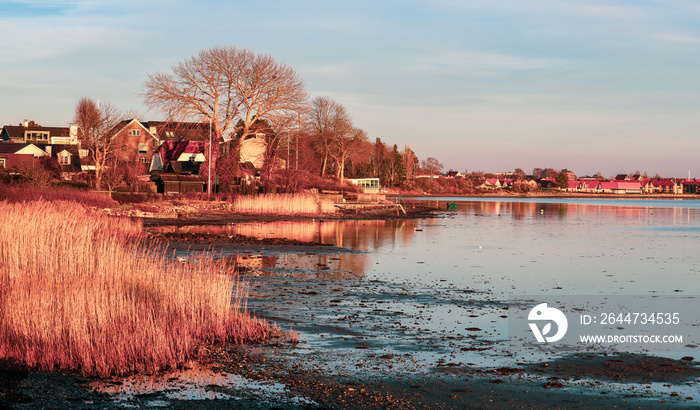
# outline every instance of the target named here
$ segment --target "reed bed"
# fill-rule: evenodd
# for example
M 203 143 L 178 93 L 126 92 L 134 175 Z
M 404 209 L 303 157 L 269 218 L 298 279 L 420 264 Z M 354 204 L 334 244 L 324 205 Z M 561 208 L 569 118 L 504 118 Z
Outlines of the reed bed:
M 104 376 L 156 371 L 174 368 L 194 358 L 202 344 L 216 342 L 249 342 L 266 340 L 274 330 L 267 323 L 249 316 L 245 310 L 247 290 L 236 278 L 222 273 L 225 267 L 204 254 L 183 263 L 168 257 L 164 248 L 146 246 L 137 239 L 142 229 L 139 223 L 95 214 L 75 202 L 36 202 L 11 204 L 0 201 L 0 358 L 16 359 L 32 367 L 47 370 L 78 370 L 85 374 Z
M 53 187 L 46 189 L 35 187 L 30 185 L 12 184 L 4 184 L 0 183 L 0 201 L 17 202 L 24 202 L 41 200 L 48 201 L 70 201 L 77 202 L 86 206 L 93 206 L 99 208 L 108 208 L 119 203 L 112 199 L 108 194 L 92 191 L 82 190 L 77 188 L 65 187 Z
M 335 213 L 336 209 L 331 199 L 324 198 L 311 194 L 264 194 L 266 195 L 248 196 L 239 196 L 234 199 L 234 211 L 242 213 L 265 214 L 288 215 L 314 215 Z

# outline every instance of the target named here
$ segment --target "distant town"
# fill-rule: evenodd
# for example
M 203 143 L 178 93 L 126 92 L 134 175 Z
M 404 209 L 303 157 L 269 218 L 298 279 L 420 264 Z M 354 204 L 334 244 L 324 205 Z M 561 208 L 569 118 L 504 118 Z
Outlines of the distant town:
M 311 132 L 297 129 L 293 135 L 280 136 L 264 125 L 239 141 L 234 134 L 219 144 L 218 178 L 212 183 L 214 190 L 245 193 L 269 191 L 280 192 L 298 192 L 304 190 L 340 190 L 348 183 L 359 191 L 374 192 L 378 191 L 459 195 L 502 192 L 522 193 L 535 191 L 591 194 L 664 195 L 698 194 L 699 181 L 694 178 L 674 177 L 636 173 L 622 174 L 606 178 L 600 175 L 579 177 L 572 171 L 538 167 L 529 174 L 520 169 L 499 173 L 443 171 L 443 166 L 435 157 L 420 161 L 409 147 L 386 146 L 379 138 L 374 142 L 359 140 L 347 151 L 342 175 L 347 177 L 346 181 L 339 181 L 339 162 L 330 161 L 319 148 Z M 65 127 L 48 127 L 26 120 L 16 125 L 4 125 L 0 137 L 0 167 L 6 182 L 21 181 L 43 186 L 59 183 L 119 191 L 173 194 L 206 192 L 209 185 L 207 163 L 211 124 L 205 123 L 128 119 L 119 121 L 107 130 L 103 142 L 89 146 L 76 123 Z M 103 166 L 100 185 L 95 186 L 95 175 L 99 165 Z M 100 165 L 95 159 L 100 149 L 105 150 L 109 146 Z

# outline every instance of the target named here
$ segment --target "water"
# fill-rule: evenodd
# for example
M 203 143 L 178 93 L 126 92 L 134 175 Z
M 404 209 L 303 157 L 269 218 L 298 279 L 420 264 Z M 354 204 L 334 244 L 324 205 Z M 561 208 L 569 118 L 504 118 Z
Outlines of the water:
M 243 269 L 251 287 L 249 307 L 255 312 L 296 330 L 302 343 L 294 355 L 308 355 L 311 366 L 324 367 L 330 372 L 354 372 L 381 377 L 398 372 L 422 376 L 444 366 L 470 366 L 484 369 L 540 362 L 572 351 L 547 348 L 538 352 L 514 350 L 509 342 L 508 302 L 521 296 L 596 297 L 603 295 L 665 296 L 695 298 L 700 292 L 700 201 L 571 199 L 503 200 L 445 197 L 428 200 L 459 203 L 457 209 L 445 210 L 428 219 L 376 221 L 283 221 L 166 228 L 199 232 L 241 234 L 262 238 L 286 238 L 332 245 L 328 247 L 273 247 L 257 246 L 215 249 Z M 640 353 L 678 358 L 687 353 L 659 353 L 651 349 Z M 697 390 L 697 381 L 680 389 L 690 395 Z M 315 360 L 323 351 L 325 359 Z M 661 386 L 650 390 L 662 392 Z

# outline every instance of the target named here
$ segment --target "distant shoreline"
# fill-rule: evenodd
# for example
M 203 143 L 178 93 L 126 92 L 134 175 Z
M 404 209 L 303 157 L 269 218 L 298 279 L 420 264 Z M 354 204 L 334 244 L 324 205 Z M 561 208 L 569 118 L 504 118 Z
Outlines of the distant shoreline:
M 560 198 L 564 199 L 568 198 L 575 199 L 585 198 L 596 199 L 639 199 L 678 200 L 700 200 L 700 195 L 688 194 L 612 194 L 590 193 L 563 193 L 559 194 L 549 193 L 534 193 L 510 193 L 494 194 L 490 193 L 486 194 L 466 194 L 462 195 L 452 194 L 409 194 L 387 193 L 387 197 L 418 198 L 426 197 L 431 198 L 449 197 L 462 198 L 491 198 L 495 199 L 504 198 L 532 198 L 536 199 L 541 198 Z

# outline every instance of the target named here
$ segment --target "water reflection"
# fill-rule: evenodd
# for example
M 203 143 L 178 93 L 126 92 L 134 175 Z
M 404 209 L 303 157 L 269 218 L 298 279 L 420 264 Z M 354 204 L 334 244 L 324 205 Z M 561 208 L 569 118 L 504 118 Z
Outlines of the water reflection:
M 570 217 L 614 216 L 627 218 L 631 217 L 641 219 L 647 218 L 654 215 L 672 219 L 673 223 L 690 223 L 693 216 L 697 216 L 700 211 L 699 201 L 620 200 L 616 201 L 566 201 L 543 200 L 539 202 L 510 200 L 493 200 L 489 201 L 481 200 L 477 201 L 455 198 L 450 201 L 436 201 L 438 208 L 446 208 L 448 202 L 457 204 L 456 210 L 447 212 L 458 213 L 472 213 L 477 216 L 501 216 L 510 215 L 515 220 L 528 219 L 563 219 Z
M 211 234 L 216 235 L 242 235 L 254 238 L 265 239 L 284 238 L 298 241 L 330 245 L 363 251 L 371 251 L 383 246 L 400 243 L 407 244 L 415 231 L 418 221 L 413 220 L 299 220 L 297 221 L 279 221 L 236 223 L 221 225 L 197 225 L 152 227 L 147 230 L 154 232 L 181 233 Z
M 259 253 L 248 251 L 246 252 L 236 252 L 236 254 L 223 256 L 239 273 L 251 274 L 258 276 L 302 276 L 307 278 L 326 279 L 346 279 L 363 277 L 369 260 L 369 255 L 365 254 L 330 253 L 295 253 L 291 252 Z
M 413 220 L 299 220 L 289 221 L 253 222 L 218 225 L 164 226 L 148 228 L 152 232 L 181 234 L 186 233 L 214 235 L 242 235 L 259 239 L 288 239 L 305 243 L 331 245 L 335 247 L 290 247 L 276 248 L 269 246 L 229 247 L 223 246 L 222 257 L 232 267 L 239 272 L 263 276 L 275 275 L 280 276 L 294 275 L 310 278 L 359 278 L 363 276 L 371 262 L 371 253 L 382 248 L 409 247 L 415 235 L 424 229 L 418 227 L 421 221 Z M 348 249 L 356 252 L 338 252 L 337 247 Z

